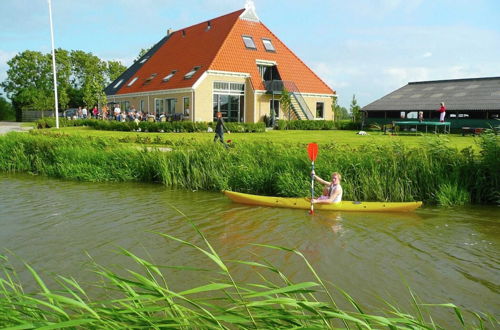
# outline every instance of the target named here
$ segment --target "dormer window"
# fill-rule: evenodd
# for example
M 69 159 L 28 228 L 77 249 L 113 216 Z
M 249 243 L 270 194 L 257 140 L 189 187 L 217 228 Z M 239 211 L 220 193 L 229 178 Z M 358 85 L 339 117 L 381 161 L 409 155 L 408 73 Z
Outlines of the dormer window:
M 168 82 L 175 74 L 178 71 L 176 70 L 172 70 L 171 73 L 170 73 L 166 76 L 164 77 L 162 81 L 164 82 Z
M 271 52 L 276 52 L 276 50 L 272 43 L 270 39 L 262 39 L 263 44 L 266 50 L 266 51 Z
M 184 78 L 187 79 L 191 78 L 201 67 L 202 66 L 195 66 L 192 70 L 185 75 Z
M 120 80 L 115 84 L 113 88 L 115 89 L 119 87 L 124 80 L 125 79 L 122 79 Z
M 152 73 L 154 74 L 150 74 L 152 75 L 150 76 L 145 80 L 144 85 L 148 84 L 153 79 L 157 76 L 157 73 Z
M 244 43 L 247 49 L 256 49 L 256 46 L 252 37 L 250 36 L 242 36 Z
M 127 86 L 130 87 L 131 86 L 137 81 L 138 77 L 133 78 L 130 82 L 129 82 Z

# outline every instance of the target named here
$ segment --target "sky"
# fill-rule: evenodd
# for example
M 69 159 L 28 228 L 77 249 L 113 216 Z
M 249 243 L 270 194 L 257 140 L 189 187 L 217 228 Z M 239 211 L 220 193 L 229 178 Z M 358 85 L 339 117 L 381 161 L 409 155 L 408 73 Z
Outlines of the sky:
M 338 94 L 339 104 L 348 109 L 354 94 L 359 105 L 364 106 L 413 81 L 435 80 L 500 76 L 500 0 L 494 0 L 254 0 L 257 15 L 264 24 Z M 131 65 L 141 49 L 150 47 L 163 38 L 169 28 L 177 30 L 244 8 L 246 0 L 52 0 L 55 48 L 90 52 L 104 60 L 118 60 L 127 66 Z M 23 50 L 33 50 L 50 53 L 50 33 L 48 0 L 0 0 L 0 81 L 5 80 L 8 60 Z

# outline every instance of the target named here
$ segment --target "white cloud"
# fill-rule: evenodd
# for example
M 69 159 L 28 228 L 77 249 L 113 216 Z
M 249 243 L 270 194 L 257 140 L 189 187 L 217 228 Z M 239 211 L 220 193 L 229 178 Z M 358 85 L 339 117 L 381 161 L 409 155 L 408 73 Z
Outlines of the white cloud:
M 427 52 L 422 55 L 423 58 L 427 58 L 432 56 L 432 53 L 431 52 Z

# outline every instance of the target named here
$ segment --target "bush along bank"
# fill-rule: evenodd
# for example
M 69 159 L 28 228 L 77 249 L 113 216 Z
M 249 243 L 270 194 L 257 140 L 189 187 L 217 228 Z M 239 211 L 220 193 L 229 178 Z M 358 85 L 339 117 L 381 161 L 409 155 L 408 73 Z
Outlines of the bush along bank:
M 111 120 L 105 120 L 85 119 L 71 120 L 60 118 L 60 127 L 88 126 L 98 130 L 117 131 L 161 132 L 206 132 L 210 129 L 215 129 L 216 122 L 199 122 L 183 121 L 161 122 L 152 122 L 142 121 L 137 123 L 133 121 L 122 122 Z M 247 133 L 258 132 L 265 132 L 265 127 L 264 123 L 246 123 L 226 122 L 225 125 L 231 132 Z M 36 127 L 40 129 L 51 128 L 55 127 L 55 118 L 45 118 L 39 120 L 35 123 Z
M 342 130 L 354 130 L 359 129 L 359 123 L 352 122 L 351 120 L 334 121 L 330 120 L 277 120 L 275 127 L 275 129 L 282 130 L 333 130 L 337 129 Z
M 130 147 L 110 138 L 82 138 L 77 136 L 47 135 L 36 132 L 27 134 L 13 133 L 0 137 L 0 170 L 10 172 L 27 172 L 66 179 L 92 181 L 133 181 L 161 183 L 170 187 L 218 191 L 226 189 L 256 194 L 282 196 L 308 196 L 310 187 L 310 163 L 306 150 L 306 144 L 293 146 L 274 143 L 238 143 L 227 150 L 220 144 L 211 143 L 177 142 L 168 153 L 160 149 Z M 477 155 L 470 149 L 458 150 L 447 147 L 438 139 L 429 138 L 427 144 L 417 148 L 410 148 L 400 144 L 380 146 L 368 145 L 356 149 L 322 144 L 316 162 L 316 173 L 327 180 L 333 170 L 343 174 L 344 199 L 364 201 L 407 201 L 422 200 L 427 203 L 446 205 L 457 205 L 469 203 L 499 203 L 500 161 L 500 150 L 497 136 L 485 135 L 482 139 L 481 152 Z M 320 194 L 320 187 L 316 186 L 316 194 Z

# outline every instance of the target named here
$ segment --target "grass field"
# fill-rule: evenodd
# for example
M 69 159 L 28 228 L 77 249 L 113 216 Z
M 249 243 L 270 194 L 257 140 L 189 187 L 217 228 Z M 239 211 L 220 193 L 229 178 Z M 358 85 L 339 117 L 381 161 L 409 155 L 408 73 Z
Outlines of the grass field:
M 357 135 L 355 131 L 336 130 L 326 131 L 306 131 L 294 130 L 286 131 L 275 130 L 262 133 L 237 133 L 225 134 L 225 140 L 231 140 L 235 143 L 242 142 L 266 142 L 271 141 L 277 143 L 290 144 L 294 145 L 315 142 L 319 144 L 327 144 L 348 145 L 353 147 L 371 144 L 385 145 L 397 142 L 410 146 L 419 146 L 430 139 L 438 139 L 445 146 L 456 148 L 460 150 L 469 147 L 473 147 L 475 151 L 479 149 L 477 142 L 480 138 L 472 136 L 462 136 L 458 134 L 451 134 L 441 135 L 429 134 L 420 136 L 410 135 L 385 135 L 380 132 L 368 132 L 369 135 Z M 148 137 L 152 140 L 158 137 L 162 140 L 166 140 L 174 142 L 190 140 L 194 142 L 204 142 L 213 140 L 213 133 L 155 133 L 133 132 L 103 131 L 96 130 L 86 127 L 66 127 L 58 129 L 61 133 L 80 136 L 107 137 L 125 140 L 128 136 L 133 143 L 135 137 Z M 56 129 L 51 129 L 51 131 L 56 131 Z

